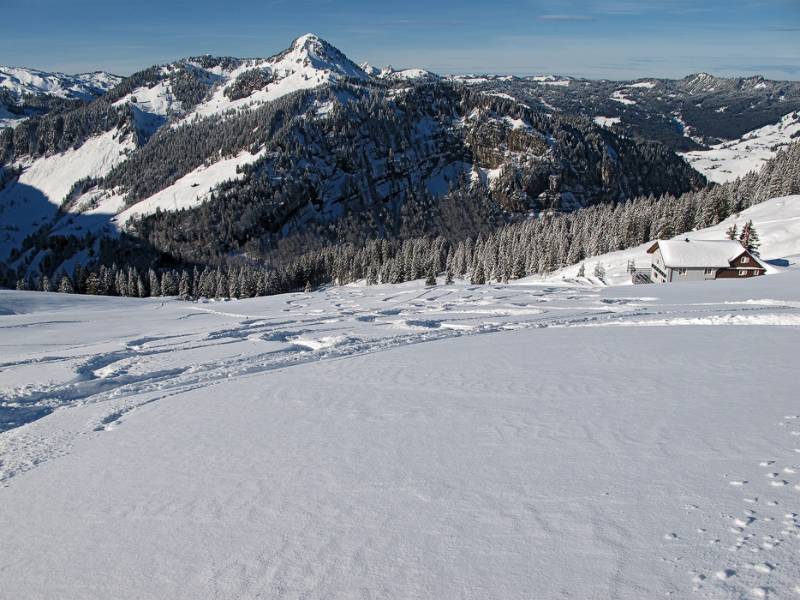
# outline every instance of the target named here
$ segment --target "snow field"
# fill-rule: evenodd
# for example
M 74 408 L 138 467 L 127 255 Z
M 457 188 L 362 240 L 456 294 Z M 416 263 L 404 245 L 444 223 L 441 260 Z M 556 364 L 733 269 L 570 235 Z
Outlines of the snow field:
M 793 355 L 800 339 L 800 271 L 791 269 L 769 278 L 639 288 L 598 289 L 563 286 L 352 286 L 241 301 L 189 303 L 168 299 L 127 300 L 18 292 L 0 292 L 0 390 L 3 431 L 0 435 L 0 520 L 5 546 L 0 568 L 7 573 L 0 597 L 193 598 L 454 597 L 493 598 L 554 597 L 646 598 L 662 596 L 712 598 L 787 597 L 800 579 L 800 477 L 800 426 Z

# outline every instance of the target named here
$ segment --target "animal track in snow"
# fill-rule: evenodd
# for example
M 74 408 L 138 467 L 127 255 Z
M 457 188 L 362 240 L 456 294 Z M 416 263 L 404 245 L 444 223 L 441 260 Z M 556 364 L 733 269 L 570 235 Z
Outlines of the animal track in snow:
M 763 506 L 763 510 L 744 509 L 743 514 L 722 514 L 727 524 L 721 531 L 709 528 L 709 537 L 720 536 L 707 541 L 710 550 L 715 548 L 720 562 L 734 559 L 734 563 L 721 569 L 708 569 L 710 580 L 693 579 L 693 590 L 701 595 L 705 592 L 712 598 L 722 597 L 739 598 L 776 598 L 779 590 L 793 590 L 794 582 L 786 582 L 786 578 L 795 568 L 799 554 L 800 524 L 798 520 L 797 497 L 787 490 L 793 485 L 800 492 L 800 483 L 789 479 L 800 471 L 800 464 L 781 464 L 781 457 L 776 453 L 774 457 L 756 462 L 763 470 L 764 479 L 730 479 L 727 484 L 737 487 L 747 486 L 754 491 L 772 490 L 766 499 L 755 494 L 746 495 L 740 499 L 751 507 Z M 790 448 L 782 451 L 800 452 L 800 449 Z M 790 564 L 793 568 L 788 570 L 784 567 Z M 796 415 L 786 415 L 786 420 Z M 695 569 L 700 574 L 705 569 Z

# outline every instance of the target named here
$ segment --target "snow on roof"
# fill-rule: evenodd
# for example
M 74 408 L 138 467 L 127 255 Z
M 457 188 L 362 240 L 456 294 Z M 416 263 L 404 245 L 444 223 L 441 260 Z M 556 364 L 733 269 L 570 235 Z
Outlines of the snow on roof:
M 740 255 L 745 251 L 740 242 L 733 240 L 693 240 L 660 240 L 655 244 L 660 250 L 666 266 L 672 268 L 689 268 L 694 267 L 725 268 L 730 266 L 731 261 Z M 654 246 L 650 251 L 656 251 Z

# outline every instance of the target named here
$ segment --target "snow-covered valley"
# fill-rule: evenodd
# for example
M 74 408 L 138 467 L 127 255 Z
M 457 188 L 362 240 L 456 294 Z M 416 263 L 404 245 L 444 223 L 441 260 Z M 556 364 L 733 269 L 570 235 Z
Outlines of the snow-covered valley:
M 800 270 L 745 281 L 610 288 L 528 285 L 351 286 L 232 302 L 190 303 L 169 299 L 138 300 L 0 291 L 0 416 L 0 504 L 2 598 L 218 598 L 429 597 L 501 598 L 790 597 L 800 584 L 800 418 L 793 356 L 800 341 Z
M 785 115 L 777 122 L 751 131 L 739 139 L 722 142 L 708 149 L 689 152 L 681 154 L 689 164 L 702 173 L 711 181 L 718 183 L 732 181 L 749 173 L 760 169 L 764 163 L 781 149 L 791 145 L 800 135 L 800 113 L 792 112 Z

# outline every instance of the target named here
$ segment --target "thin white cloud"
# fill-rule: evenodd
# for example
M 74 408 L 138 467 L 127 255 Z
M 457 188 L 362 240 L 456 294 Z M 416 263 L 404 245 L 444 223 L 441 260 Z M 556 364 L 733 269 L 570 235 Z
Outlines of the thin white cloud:
M 537 20 L 548 21 L 583 22 L 596 20 L 595 18 L 587 15 L 559 14 L 546 14 L 537 16 Z

